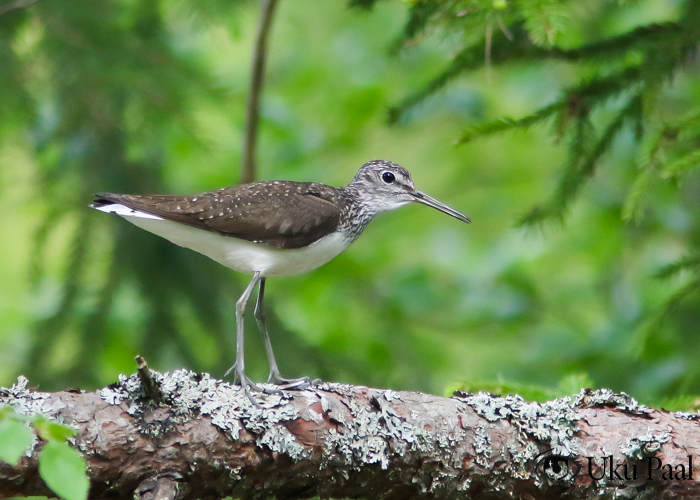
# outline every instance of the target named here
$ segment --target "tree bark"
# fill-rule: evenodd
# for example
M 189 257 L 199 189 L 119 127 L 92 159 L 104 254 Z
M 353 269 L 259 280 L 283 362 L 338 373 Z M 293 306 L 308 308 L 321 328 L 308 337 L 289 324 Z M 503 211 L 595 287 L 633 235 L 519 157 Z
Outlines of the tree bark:
M 248 499 L 333 498 L 447 499 L 466 498 L 523 499 L 616 497 L 639 498 L 699 498 L 700 428 L 697 414 L 650 409 L 626 395 L 606 390 L 582 390 L 577 396 L 544 403 L 525 402 L 518 396 L 499 397 L 488 394 L 459 394 L 451 398 L 325 383 L 308 390 L 259 395 L 260 409 L 251 403 L 238 386 L 201 374 L 180 370 L 170 374 L 148 373 L 154 383 L 148 396 L 142 384 L 143 376 L 120 376 L 119 382 L 96 392 L 66 391 L 48 394 L 31 390 L 23 376 L 10 389 L 0 389 L 0 406 L 11 405 L 21 414 L 41 414 L 74 427 L 78 432 L 69 442 L 84 455 L 91 484 L 90 498 L 133 499 L 201 499 L 231 497 Z M 39 439 L 15 467 L 0 461 L 0 498 L 51 494 L 38 475 L 37 464 L 43 442 Z

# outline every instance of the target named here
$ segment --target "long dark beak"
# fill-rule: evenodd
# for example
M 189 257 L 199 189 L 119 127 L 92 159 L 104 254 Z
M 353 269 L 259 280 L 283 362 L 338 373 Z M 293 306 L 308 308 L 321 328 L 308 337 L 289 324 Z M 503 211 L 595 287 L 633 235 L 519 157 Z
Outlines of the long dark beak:
M 415 198 L 417 202 L 427 205 L 453 217 L 463 222 L 467 223 L 471 222 L 470 218 L 437 200 L 420 191 L 415 191 L 417 192 L 411 193 Z

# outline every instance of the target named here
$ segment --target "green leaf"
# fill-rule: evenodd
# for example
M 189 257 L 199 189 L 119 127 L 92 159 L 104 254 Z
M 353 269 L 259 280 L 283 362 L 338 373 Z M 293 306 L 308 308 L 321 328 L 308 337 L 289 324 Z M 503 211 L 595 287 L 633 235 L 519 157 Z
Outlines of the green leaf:
M 46 440 L 50 441 L 54 440 L 63 442 L 75 434 L 74 430 L 68 427 L 46 419 L 41 416 L 34 421 L 34 425 L 40 437 Z
M 16 465 L 19 459 L 28 447 L 31 445 L 34 434 L 31 429 L 19 422 L 12 420 L 0 421 L 0 460 L 8 463 L 11 465 Z
M 89 488 L 89 481 L 85 473 L 85 464 L 80 454 L 66 443 L 58 441 L 48 441 L 43 449 L 39 461 L 39 472 L 42 478 L 50 489 L 59 496 L 67 500 L 86 500 Z

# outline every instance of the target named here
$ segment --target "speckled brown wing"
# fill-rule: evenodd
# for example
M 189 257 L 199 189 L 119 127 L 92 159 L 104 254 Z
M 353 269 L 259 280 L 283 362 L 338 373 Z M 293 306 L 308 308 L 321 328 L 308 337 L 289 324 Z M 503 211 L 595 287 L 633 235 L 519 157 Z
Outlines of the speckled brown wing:
M 107 193 L 96 194 L 95 204 L 117 203 L 176 222 L 211 231 L 224 235 L 266 244 L 278 248 L 302 248 L 337 230 L 343 201 L 342 197 L 336 188 L 316 183 L 302 183 L 286 181 L 272 181 L 237 186 L 192 196 L 154 195 L 123 195 Z

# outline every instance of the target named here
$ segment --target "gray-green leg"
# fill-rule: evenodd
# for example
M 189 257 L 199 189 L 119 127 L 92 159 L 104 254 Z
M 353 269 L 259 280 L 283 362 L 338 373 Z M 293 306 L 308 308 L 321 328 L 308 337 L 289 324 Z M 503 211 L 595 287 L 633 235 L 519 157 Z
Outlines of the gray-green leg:
M 262 389 L 254 383 L 245 375 L 244 352 L 244 314 L 247 303 L 255 287 L 261 279 L 260 272 L 255 272 L 253 278 L 236 304 L 236 326 L 237 330 L 236 347 L 236 363 L 225 373 L 225 377 L 234 370 L 235 376 L 234 381 L 238 380 L 252 403 L 258 406 L 260 406 L 252 397 L 250 393 L 251 388 L 258 391 L 262 391 Z
M 258 327 L 263 338 L 266 352 L 270 368 L 268 383 L 271 382 L 283 389 L 303 389 L 311 385 L 311 381 L 309 377 L 303 377 L 296 379 L 286 379 L 281 376 L 274 354 L 266 325 L 266 317 L 263 306 L 265 285 L 266 277 L 260 278 L 258 296 L 254 313 Z

